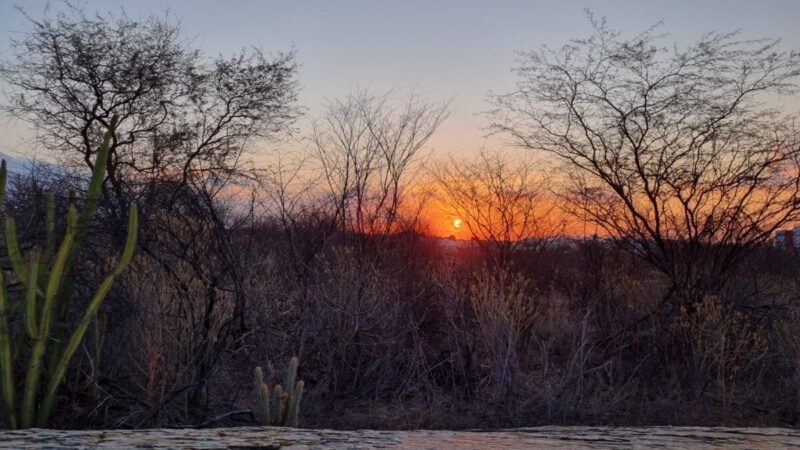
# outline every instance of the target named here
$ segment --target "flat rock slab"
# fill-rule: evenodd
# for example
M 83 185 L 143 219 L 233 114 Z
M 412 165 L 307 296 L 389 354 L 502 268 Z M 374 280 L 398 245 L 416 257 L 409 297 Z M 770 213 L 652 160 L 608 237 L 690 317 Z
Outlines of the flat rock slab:
M 628 428 L 593 427 L 543 427 L 493 431 L 379 431 L 371 430 L 345 431 L 258 427 L 241 428 L 74 431 L 37 429 L 0 432 L 0 448 L 24 450 L 29 449 L 257 449 L 265 450 L 334 449 L 478 449 L 482 450 L 505 449 L 688 449 L 800 449 L 800 430 L 773 428 L 642 427 Z

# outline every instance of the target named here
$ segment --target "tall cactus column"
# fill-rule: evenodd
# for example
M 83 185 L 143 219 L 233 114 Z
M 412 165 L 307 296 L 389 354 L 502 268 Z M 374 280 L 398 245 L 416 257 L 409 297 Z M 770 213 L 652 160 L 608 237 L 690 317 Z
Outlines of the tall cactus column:
M 0 273 L 0 393 L 7 428 L 47 427 L 56 396 L 73 357 L 115 280 L 130 264 L 136 247 L 138 224 L 138 209 L 134 203 L 130 208 L 126 243 L 121 255 L 111 274 L 105 278 L 85 308 L 80 321 L 71 333 L 53 338 L 54 323 L 58 321 L 57 309 L 67 305 L 72 292 L 72 278 L 77 266 L 79 248 L 88 235 L 88 225 L 95 215 L 111 143 L 110 130 L 105 136 L 97 155 L 83 208 L 80 213 L 70 204 L 67 214 L 67 230 L 56 250 L 55 243 L 55 202 L 53 196 L 48 196 L 46 216 L 46 242 L 44 252 L 34 248 L 27 256 L 22 253 L 13 217 L 7 215 L 5 220 L 6 244 L 14 275 L 24 286 L 25 292 L 22 298 L 22 308 L 18 308 L 9 297 L 2 271 Z M 8 316 L 15 310 L 24 311 L 23 329 L 15 334 L 9 327 Z M 28 361 L 23 384 L 15 376 L 15 354 L 17 359 L 27 356 Z M 5 201 L 7 171 L 5 160 L 0 167 L 0 204 Z M 15 392 L 18 385 L 24 385 L 21 393 Z M 112 119 L 112 128 L 117 120 Z

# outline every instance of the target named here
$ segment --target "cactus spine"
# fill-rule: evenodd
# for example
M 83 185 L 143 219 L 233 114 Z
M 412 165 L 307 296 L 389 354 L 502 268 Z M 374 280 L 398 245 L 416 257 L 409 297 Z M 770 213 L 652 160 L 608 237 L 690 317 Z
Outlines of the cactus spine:
M 299 407 L 304 389 L 304 384 L 303 380 L 295 382 L 299 361 L 297 357 L 293 357 L 289 363 L 285 383 L 286 389 L 278 383 L 272 390 L 272 398 L 270 402 L 270 391 L 268 386 L 263 380 L 263 370 L 257 366 L 254 372 L 257 401 L 257 408 L 254 415 L 259 424 L 266 426 L 283 426 L 298 427 Z
M 79 248 L 88 235 L 88 224 L 93 219 L 99 199 L 111 142 L 111 130 L 106 133 L 97 155 L 83 209 L 80 213 L 73 205 L 68 208 L 66 233 L 57 248 L 55 242 L 55 198 L 49 194 L 46 206 L 46 242 L 44 252 L 32 251 L 27 264 L 17 238 L 16 223 L 12 217 L 6 216 L 6 246 L 13 271 L 24 287 L 24 314 L 23 329 L 19 336 L 13 336 L 8 324 L 8 317 L 16 308 L 9 304 L 9 299 L 2 271 L 0 271 L 0 392 L 8 428 L 47 426 L 56 395 L 73 356 L 117 277 L 123 272 L 132 260 L 136 244 L 138 224 L 138 210 L 134 203 L 130 208 L 126 242 L 121 257 L 112 272 L 102 283 L 87 306 L 77 327 L 69 334 L 61 328 L 54 330 L 53 323 L 66 317 L 68 300 L 72 293 L 72 284 Z M 16 403 L 14 368 L 14 355 L 21 355 L 30 341 L 30 352 L 21 399 L 22 403 L 18 410 Z M 0 166 L 0 204 L 4 204 L 7 173 L 5 161 Z M 12 345 L 19 345 L 18 351 L 12 351 Z M 112 119 L 111 128 L 116 124 L 116 119 Z

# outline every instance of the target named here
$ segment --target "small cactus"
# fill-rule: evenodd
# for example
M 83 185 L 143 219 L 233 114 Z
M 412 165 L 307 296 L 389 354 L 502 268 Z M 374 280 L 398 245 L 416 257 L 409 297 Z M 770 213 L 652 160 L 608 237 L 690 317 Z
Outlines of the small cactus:
M 294 389 L 294 395 L 292 395 L 289 402 L 288 409 L 286 417 L 286 426 L 291 427 L 298 427 L 299 405 L 303 395 L 304 387 L 304 382 L 300 379 Z
M 257 401 L 257 407 L 254 412 L 254 416 L 258 423 L 264 426 L 280 426 L 297 427 L 299 422 L 299 408 L 304 389 L 304 384 L 303 380 L 295 382 L 299 361 L 297 357 L 293 357 L 289 363 L 285 382 L 286 388 L 277 383 L 272 390 L 271 402 L 270 399 L 270 389 L 263 379 L 263 372 L 261 367 L 255 367 L 254 378 Z
M 269 424 L 271 421 L 270 413 L 269 392 L 268 386 L 263 381 L 263 375 L 260 367 L 256 367 L 255 372 L 255 385 L 258 402 L 258 406 L 255 415 L 259 423 L 264 424 Z
M 288 397 L 291 398 L 293 394 L 295 382 L 299 361 L 297 357 L 292 357 L 288 365 L 286 379 L 284 384 Z

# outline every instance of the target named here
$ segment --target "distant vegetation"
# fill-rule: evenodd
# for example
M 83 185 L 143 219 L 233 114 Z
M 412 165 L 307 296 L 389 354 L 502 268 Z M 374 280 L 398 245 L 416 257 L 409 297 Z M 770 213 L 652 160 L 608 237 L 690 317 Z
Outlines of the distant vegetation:
M 800 141 L 791 116 L 769 106 L 769 99 L 797 94 L 800 56 L 779 51 L 776 41 L 737 42 L 735 35 L 709 35 L 686 49 L 666 50 L 652 29 L 628 41 L 594 18 L 595 35 L 557 49 L 522 54 L 515 91 L 492 97 L 493 130 L 521 146 L 530 158 L 488 149 L 473 158 L 431 159 L 425 147 L 448 115 L 449 105 L 420 97 L 359 91 L 328 102 L 301 139 L 294 140 L 304 110 L 296 104 L 298 69 L 293 52 L 270 56 L 259 49 L 213 59 L 194 48 L 170 19 L 93 16 L 71 8 L 44 20 L 31 19 L 0 72 L 12 92 L 5 111 L 33 125 L 41 142 L 59 164 L 11 176 L 3 214 L 16 224 L 1 242 L 20 242 L 1 251 L 7 296 L 0 306 L 1 421 L 7 426 L 120 428 L 270 424 L 351 428 L 498 427 L 561 423 L 607 424 L 796 425 L 800 417 L 800 265 L 797 254 L 769 245 L 774 232 L 800 220 Z M 38 291 L 25 268 L 41 249 L 57 249 L 55 237 L 77 235 L 73 203 L 90 209 L 66 290 L 59 289 L 52 328 L 30 320 L 50 295 L 42 281 L 57 265 L 40 263 Z M 431 204 L 442 205 L 475 240 L 445 241 L 425 234 Z M 575 222 L 592 231 L 577 239 L 560 238 Z M 91 301 L 97 290 L 108 289 L 104 302 Z M 85 189 L 87 171 L 102 178 Z M 31 366 L 43 379 L 30 381 Z

